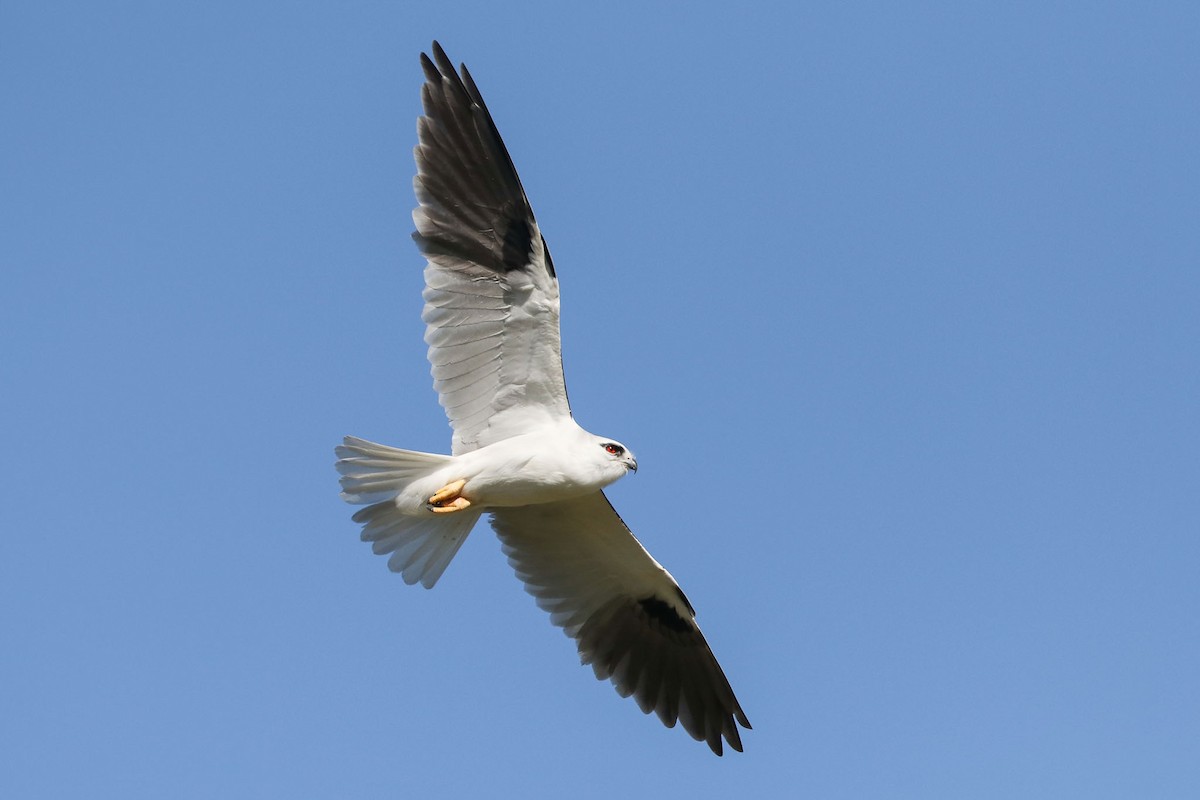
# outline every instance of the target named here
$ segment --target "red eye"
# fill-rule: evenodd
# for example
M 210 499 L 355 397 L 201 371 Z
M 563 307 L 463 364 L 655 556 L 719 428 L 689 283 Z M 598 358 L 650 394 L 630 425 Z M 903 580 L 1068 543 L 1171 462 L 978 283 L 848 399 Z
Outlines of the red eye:
M 606 443 L 608 444 L 603 445 L 606 452 L 612 455 L 619 455 L 623 453 L 623 448 L 615 444 L 611 443 Z

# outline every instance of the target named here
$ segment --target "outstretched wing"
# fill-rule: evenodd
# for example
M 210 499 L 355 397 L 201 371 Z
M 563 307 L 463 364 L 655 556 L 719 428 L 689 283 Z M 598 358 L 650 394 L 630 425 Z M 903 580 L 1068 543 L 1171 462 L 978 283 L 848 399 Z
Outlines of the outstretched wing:
M 678 720 L 693 738 L 705 741 L 717 755 L 722 755 L 722 737 L 737 751 L 743 750 L 736 722 L 747 729 L 751 726 L 694 619 L 694 610 L 674 579 L 636 540 L 602 492 L 572 500 L 493 511 L 492 522 L 511 564 L 539 605 L 550 613 L 552 622 L 576 640 L 583 663 L 591 664 L 598 679 L 610 679 L 622 697 L 633 695 L 644 713 L 655 711 L 664 724 L 672 728 Z
M 459 75 L 439 44 L 433 43 L 433 59 L 421 54 L 426 81 L 421 91 L 425 114 L 418 122 L 419 143 L 414 152 L 417 166 L 414 188 L 419 205 L 412 215 L 417 229 L 414 238 L 427 259 L 424 319 L 435 388 L 454 430 L 452 451 L 457 454 L 509 437 L 570 414 L 561 365 L 558 287 L 551 258 L 510 158 L 486 106 L 464 64 Z

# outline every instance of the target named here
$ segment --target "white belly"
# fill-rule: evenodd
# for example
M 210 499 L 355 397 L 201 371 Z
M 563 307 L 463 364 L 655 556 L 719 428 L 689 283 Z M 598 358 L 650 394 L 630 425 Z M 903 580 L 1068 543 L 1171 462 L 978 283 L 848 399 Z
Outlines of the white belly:
M 607 474 L 595 466 L 592 460 L 581 458 L 572 441 L 557 437 L 532 434 L 503 441 L 460 456 L 457 460 L 467 482 L 463 493 L 472 503 L 492 507 L 519 506 L 557 501 L 594 493 L 620 476 Z

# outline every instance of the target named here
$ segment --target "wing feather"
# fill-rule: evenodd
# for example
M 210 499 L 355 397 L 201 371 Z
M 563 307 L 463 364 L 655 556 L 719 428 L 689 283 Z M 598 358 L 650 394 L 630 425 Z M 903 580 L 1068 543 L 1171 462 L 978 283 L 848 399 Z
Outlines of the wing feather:
M 445 325 L 430 328 L 429 344 L 435 347 L 446 347 L 494 338 L 500 336 L 504 333 L 504 320 L 484 320 Z
M 474 357 L 466 357 L 451 361 L 450 354 L 439 354 L 445 356 L 442 360 L 432 363 L 431 372 L 435 380 L 446 380 L 478 372 L 482 374 L 481 366 L 488 365 L 499 369 L 500 365 L 491 358 L 491 353 L 486 350 Z
M 435 386 L 439 392 L 444 392 L 448 393 L 461 391 L 477 383 L 484 383 L 485 390 L 489 385 L 495 374 L 499 369 L 499 364 L 487 369 L 471 371 L 461 375 L 435 381 Z
M 633 696 L 644 714 L 654 712 L 667 727 L 679 722 L 694 739 L 705 741 L 716 754 L 722 754 L 722 739 L 739 752 L 742 748 L 738 727 L 751 727 L 695 620 L 694 610 L 674 579 L 640 544 L 624 524 L 602 492 L 577 499 L 494 511 L 491 518 L 511 565 L 539 605 L 551 614 L 551 621 L 576 640 L 583 663 L 590 664 L 598 678 L 611 680 L 621 696 Z
M 418 120 L 417 172 L 413 187 L 419 204 L 413 215 L 417 230 L 413 237 L 427 259 L 424 319 L 435 388 L 454 431 L 452 451 L 456 454 L 481 447 L 570 414 L 561 365 L 558 287 L 551 259 L 514 166 L 477 87 L 464 66 L 460 73 L 435 41 L 431 57 L 421 55 L 426 81 L 421 91 L 425 115 Z

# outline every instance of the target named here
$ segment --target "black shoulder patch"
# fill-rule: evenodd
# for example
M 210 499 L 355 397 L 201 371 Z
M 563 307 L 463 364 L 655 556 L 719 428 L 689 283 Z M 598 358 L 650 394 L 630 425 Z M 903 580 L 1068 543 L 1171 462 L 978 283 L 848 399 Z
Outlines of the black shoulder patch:
M 521 271 L 527 269 L 532 253 L 532 237 L 533 233 L 527 219 L 514 213 L 508 217 L 501 244 L 501 260 L 505 272 Z
M 670 604 L 653 596 L 638 600 L 638 604 L 647 616 L 670 630 L 682 633 L 692 631 L 693 627 L 690 622 L 681 617 Z

